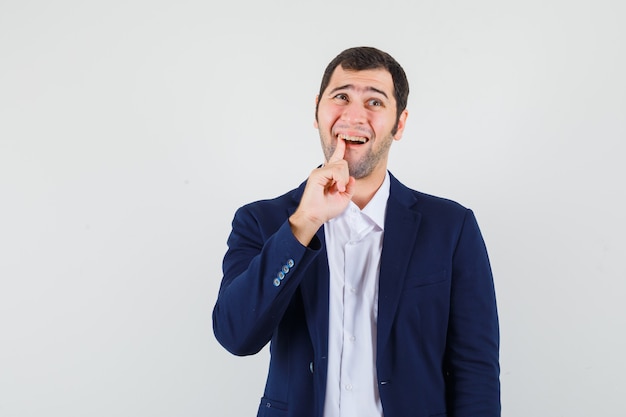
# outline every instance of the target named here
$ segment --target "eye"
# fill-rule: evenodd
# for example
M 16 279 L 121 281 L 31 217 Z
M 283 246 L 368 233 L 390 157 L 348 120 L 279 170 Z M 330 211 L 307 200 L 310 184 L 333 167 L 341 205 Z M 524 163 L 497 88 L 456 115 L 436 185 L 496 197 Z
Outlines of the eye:
M 368 101 L 368 105 L 374 107 L 378 107 L 383 106 L 383 102 L 377 99 L 371 99 Z
M 340 93 L 336 95 L 335 94 L 334 98 L 340 100 L 345 101 L 349 100 L 348 99 L 347 95 L 343 93 Z

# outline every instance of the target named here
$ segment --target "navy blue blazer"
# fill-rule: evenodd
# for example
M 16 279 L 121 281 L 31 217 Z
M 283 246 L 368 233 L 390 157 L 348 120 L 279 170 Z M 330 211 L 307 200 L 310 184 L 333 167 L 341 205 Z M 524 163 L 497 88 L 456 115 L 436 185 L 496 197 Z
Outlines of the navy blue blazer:
M 376 365 L 380 396 L 385 417 L 493 417 L 500 416 L 499 335 L 494 286 L 486 249 L 473 212 L 454 202 L 411 190 L 391 176 L 390 194 L 387 205 L 380 270 Z M 275 199 L 256 202 L 240 208 L 235 215 L 223 265 L 223 278 L 213 313 L 213 326 L 216 339 L 234 355 L 254 355 L 270 341 L 270 363 L 266 386 L 257 417 L 322 417 L 327 373 L 329 272 L 322 227 L 307 248 L 294 239 L 287 219 L 297 208 L 304 189 L 303 185 Z

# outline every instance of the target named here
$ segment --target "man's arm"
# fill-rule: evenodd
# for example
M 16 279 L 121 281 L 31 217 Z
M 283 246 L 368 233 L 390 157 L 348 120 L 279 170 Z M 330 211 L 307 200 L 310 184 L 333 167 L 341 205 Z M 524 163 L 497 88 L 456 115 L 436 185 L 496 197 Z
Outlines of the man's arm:
M 450 316 L 446 355 L 446 365 L 449 406 L 450 415 L 457 417 L 481 416 L 486 417 L 500 417 L 499 350 L 499 329 L 493 280 L 487 253 L 483 239 L 473 213 L 468 210 L 455 251 L 453 261 Z
M 287 221 L 282 224 L 277 231 L 268 237 L 263 232 L 259 224 L 261 213 L 256 213 L 248 206 L 237 211 L 233 221 L 233 228 L 228 240 L 229 248 L 224 258 L 223 265 L 224 276 L 213 312 L 213 327 L 216 338 L 227 350 L 236 355 L 250 355 L 258 352 L 269 342 L 299 284 L 304 277 L 307 267 L 319 252 L 321 245 L 317 239 L 313 239 L 309 247 L 302 246 L 295 238 Z
M 349 176 L 347 161 L 343 160 L 346 144 L 340 140 L 334 153 L 325 165 L 311 172 L 297 211 L 272 234 L 267 233 L 266 217 L 276 215 L 251 206 L 244 207 L 236 213 L 223 264 L 224 275 L 213 314 L 213 327 L 217 340 L 233 354 L 247 355 L 256 353 L 269 342 L 299 284 L 304 278 L 307 267 L 321 249 L 321 244 L 315 235 L 323 223 L 344 211 L 352 197 L 355 180 Z

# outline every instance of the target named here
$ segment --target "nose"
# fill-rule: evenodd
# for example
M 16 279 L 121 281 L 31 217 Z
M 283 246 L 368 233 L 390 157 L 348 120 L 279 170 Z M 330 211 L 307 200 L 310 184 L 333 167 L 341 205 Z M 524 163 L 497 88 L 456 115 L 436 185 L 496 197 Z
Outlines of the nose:
M 344 108 L 341 118 L 344 122 L 349 123 L 354 125 L 359 124 L 365 123 L 366 119 L 366 110 L 364 106 L 358 102 L 354 101 L 347 104 Z

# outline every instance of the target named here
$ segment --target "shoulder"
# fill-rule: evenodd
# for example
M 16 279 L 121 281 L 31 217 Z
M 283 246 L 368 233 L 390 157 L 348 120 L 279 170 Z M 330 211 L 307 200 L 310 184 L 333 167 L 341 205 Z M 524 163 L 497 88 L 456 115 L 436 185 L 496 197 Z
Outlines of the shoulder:
M 255 223 L 260 226 L 276 227 L 287 219 L 291 214 L 297 208 L 303 191 L 304 183 L 298 187 L 276 197 L 272 198 L 254 201 L 241 206 L 235 213 L 234 219 L 234 223 L 243 222 L 248 224 Z
M 398 202 L 402 203 L 423 214 L 451 215 L 464 216 L 470 209 L 451 199 L 426 193 L 407 187 L 391 175 L 391 181 L 390 198 L 394 198 Z
M 281 195 L 271 198 L 254 201 L 246 204 L 239 208 L 239 210 L 256 212 L 260 211 L 262 212 L 274 210 L 288 209 L 289 208 L 298 205 L 301 197 L 305 182 L 298 187 L 288 191 Z
M 411 189 L 398 182 L 395 185 L 395 197 L 393 182 L 389 198 L 395 198 L 394 204 L 398 207 L 402 205 L 399 201 L 411 201 L 407 211 L 395 209 L 395 214 L 400 216 L 404 213 L 411 212 L 420 225 L 420 230 L 428 235 L 434 242 L 438 239 L 444 239 L 449 245 L 453 245 L 464 235 L 472 237 L 474 243 L 481 242 L 480 231 L 476 218 L 472 210 L 453 200 L 429 194 Z

